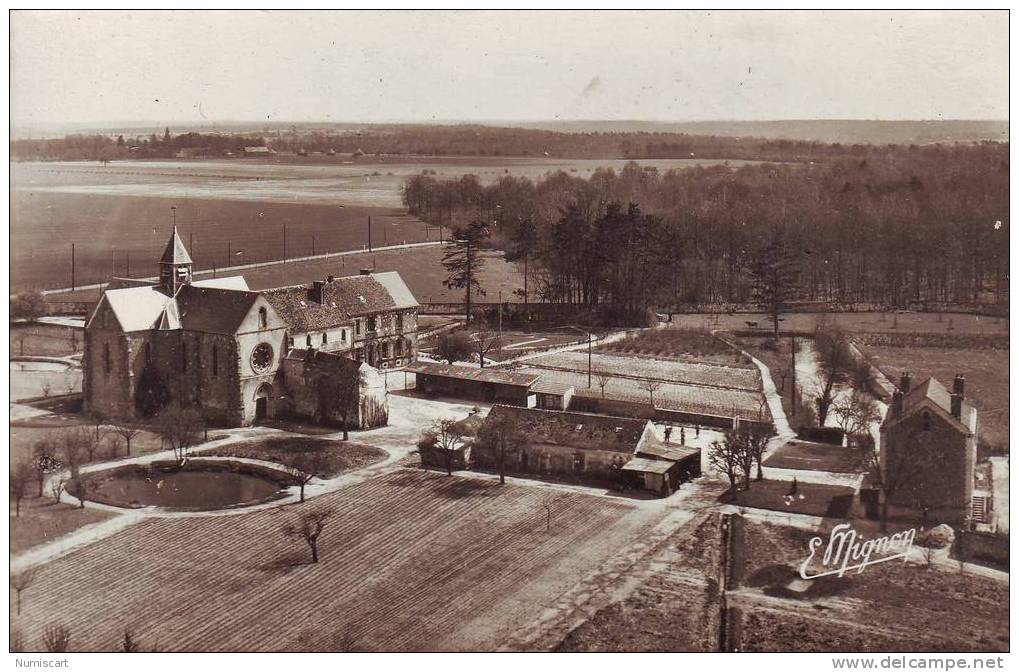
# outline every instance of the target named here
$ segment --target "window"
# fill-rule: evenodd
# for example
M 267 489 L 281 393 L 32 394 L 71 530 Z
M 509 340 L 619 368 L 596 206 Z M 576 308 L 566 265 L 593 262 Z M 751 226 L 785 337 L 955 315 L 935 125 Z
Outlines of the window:
M 340 332 L 341 338 L 341 342 L 346 343 L 347 341 L 347 336 L 346 331 L 347 330 L 343 329 Z
M 146 364 L 150 364 L 152 360 L 151 355 L 151 348 L 150 343 L 146 342 L 144 345 L 144 359 Z
M 213 344 L 212 349 L 212 373 L 213 377 L 218 376 L 218 348 L 216 344 Z
M 310 333 L 306 335 L 306 347 L 311 348 L 312 346 L 312 337 Z
M 321 344 L 325 346 L 328 342 L 327 332 L 323 332 L 321 338 Z
M 388 359 L 392 356 L 391 353 L 391 343 L 387 342 L 383 344 L 383 355 L 382 355 L 384 359 Z
M 367 330 L 370 332 L 376 331 L 377 327 L 377 321 L 375 317 L 368 317 Z
M 109 343 L 104 343 L 103 350 L 103 356 L 105 373 L 107 374 L 111 373 L 112 367 L 111 362 L 111 358 L 110 347 Z
M 358 336 L 361 335 L 361 322 L 358 318 L 358 320 L 355 320 L 355 331 Z
M 264 306 L 259 309 L 259 329 L 266 329 L 268 324 L 267 315 L 267 310 Z

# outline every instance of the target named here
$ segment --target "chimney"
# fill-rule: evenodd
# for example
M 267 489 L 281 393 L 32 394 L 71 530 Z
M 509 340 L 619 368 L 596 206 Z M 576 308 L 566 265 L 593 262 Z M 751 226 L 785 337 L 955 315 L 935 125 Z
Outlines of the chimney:
M 962 405 L 964 399 L 965 379 L 961 374 L 957 374 L 954 379 L 953 384 L 953 390 L 951 394 L 951 412 L 952 416 L 961 421 Z
M 334 282 L 335 278 L 335 276 L 333 275 L 328 275 L 326 279 L 326 283 L 330 283 Z
M 323 294 L 323 289 L 326 283 L 322 281 L 314 281 L 310 294 L 311 300 L 322 305 L 324 303 Z
M 891 412 L 893 417 L 897 417 L 901 416 L 903 408 L 903 393 L 897 389 L 892 396 Z
M 360 275 L 362 275 L 367 276 L 372 275 L 373 270 L 371 269 L 364 268 L 360 269 Z
M 959 395 L 960 397 L 964 397 L 965 391 L 965 377 L 961 374 L 956 374 L 953 383 L 953 393 Z
M 908 371 L 904 371 L 901 376 L 899 388 L 903 395 L 908 394 L 911 389 L 911 384 L 912 376 Z

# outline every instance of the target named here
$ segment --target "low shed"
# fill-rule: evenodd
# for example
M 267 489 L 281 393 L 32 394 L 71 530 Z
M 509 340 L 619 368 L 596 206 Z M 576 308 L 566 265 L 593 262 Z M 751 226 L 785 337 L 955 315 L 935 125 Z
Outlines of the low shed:
M 500 369 L 482 368 L 423 362 L 418 361 L 405 367 L 406 371 L 416 374 L 416 389 L 429 395 L 440 395 L 477 400 L 493 403 L 500 403 L 530 408 L 535 406 L 537 402 L 535 394 L 530 389 L 540 376 Z

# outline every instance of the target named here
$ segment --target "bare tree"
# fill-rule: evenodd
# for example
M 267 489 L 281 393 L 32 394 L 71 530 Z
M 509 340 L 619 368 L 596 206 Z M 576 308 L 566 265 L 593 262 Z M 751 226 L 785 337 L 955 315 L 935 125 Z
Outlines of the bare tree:
M 126 445 L 126 453 L 129 457 L 131 453 L 131 441 L 141 432 L 140 428 L 131 426 L 126 424 L 118 424 L 113 427 L 113 432 L 122 438 Z
M 285 536 L 303 539 L 308 545 L 311 551 L 312 563 L 317 563 L 319 559 L 318 542 L 327 522 L 332 515 L 331 511 L 319 510 L 302 512 L 296 522 L 287 525 L 282 529 Z
M 286 467 L 287 472 L 300 487 L 300 501 L 305 502 L 305 486 L 313 479 L 317 477 L 323 477 L 328 468 L 328 460 L 324 450 L 311 450 L 297 454 L 294 458 Z
M 451 365 L 458 361 L 464 361 L 468 359 L 472 353 L 473 347 L 470 338 L 464 330 L 458 330 L 441 334 L 437 340 L 435 354 L 441 359 L 446 361 Z
M 61 475 L 54 475 L 50 482 L 50 492 L 56 503 L 59 503 L 62 495 L 66 487 L 66 481 Z
M 712 466 L 726 475 L 730 484 L 730 489 L 735 492 L 741 489 L 741 483 L 748 484 L 747 470 L 752 463 L 752 459 L 746 440 L 736 430 L 726 430 L 723 440 L 713 442 L 709 454 L 709 461 Z
M 642 382 L 642 387 L 649 392 L 650 398 L 650 405 L 654 407 L 654 393 L 662 386 L 662 381 L 655 379 L 647 379 Z
M 50 625 L 46 627 L 43 636 L 43 641 L 46 651 L 52 653 L 64 653 L 69 650 L 70 640 L 70 631 L 64 625 Z
M 815 398 L 818 426 L 824 426 L 838 386 L 844 384 L 850 380 L 855 371 L 855 364 L 849 338 L 845 332 L 822 321 L 815 331 L 814 341 L 818 356 L 818 370 L 821 380 L 821 388 Z
M 22 592 L 31 585 L 35 578 L 35 569 L 29 569 L 19 573 L 10 575 L 10 584 L 16 595 L 16 615 L 20 615 L 22 607 Z
M 361 388 L 365 380 L 364 372 L 359 368 L 353 375 L 323 375 L 318 377 L 315 382 L 319 417 L 324 420 L 334 417 L 338 417 L 341 423 L 344 441 L 349 440 L 350 416 L 357 413 L 357 405 Z
M 9 480 L 10 478 L 10 497 L 15 502 L 16 517 L 20 517 L 20 504 L 26 493 L 26 488 L 33 478 L 34 474 L 31 463 L 22 459 L 13 462 L 10 467 Z
M 164 409 L 156 418 L 156 431 L 164 442 L 170 446 L 178 466 L 183 466 L 187 461 L 190 449 L 197 441 L 199 434 L 204 423 L 199 412 L 190 408 L 184 408 L 175 404 Z
M 605 390 L 608 385 L 611 381 L 611 376 L 607 374 L 599 374 L 597 377 L 597 383 L 600 389 L 602 398 L 605 398 Z
M 910 441 L 907 450 L 885 451 L 884 464 L 871 436 L 865 435 L 862 442 L 864 467 L 870 471 L 873 480 L 882 493 L 880 515 L 882 532 L 887 532 L 887 525 L 889 501 L 897 493 L 909 487 L 912 481 L 918 478 L 922 470 L 921 461 L 918 457 L 924 449 Z
M 478 435 L 478 439 L 481 444 L 495 452 L 496 464 L 501 484 L 505 484 L 505 465 L 507 452 L 512 446 L 524 443 L 526 439 L 522 432 L 517 418 L 509 414 L 500 414 L 496 417 L 487 419 Z
M 41 385 L 41 390 L 44 398 L 48 398 L 51 394 L 52 390 L 52 385 L 50 381 L 44 380 Z
M 871 424 L 881 419 L 875 400 L 870 395 L 855 388 L 849 396 L 844 395 L 833 403 L 831 411 L 835 416 L 840 426 L 848 437 L 852 437 L 860 433 L 867 432 Z
M 470 340 L 473 353 L 477 354 L 479 358 L 480 367 L 484 369 L 485 363 L 485 358 L 491 351 L 496 350 L 502 346 L 502 338 L 498 331 L 493 331 L 485 322 L 479 322 L 476 326 L 477 331 L 473 333 Z
M 450 419 L 438 419 L 433 422 L 432 429 L 436 443 L 436 448 L 443 451 L 448 476 L 452 476 L 452 469 L 454 453 L 464 445 L 464 438 L 463 431 L 458 422 L 458 421 Z

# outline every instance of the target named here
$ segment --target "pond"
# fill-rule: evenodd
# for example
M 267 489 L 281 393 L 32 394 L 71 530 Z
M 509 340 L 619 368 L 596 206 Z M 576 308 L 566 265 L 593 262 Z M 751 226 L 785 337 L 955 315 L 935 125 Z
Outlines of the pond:
M 174 465 L 163 463 L 151 465 L 131 465 L 90 477 L 86 499 L 116 506 L 135 508 L 149 506 L 185 510 L 210 510 L 255 504 L 283 496 L 289 484 L 286 475 L 235 462 L 199 462 L 193 461 L 178 469 Z

